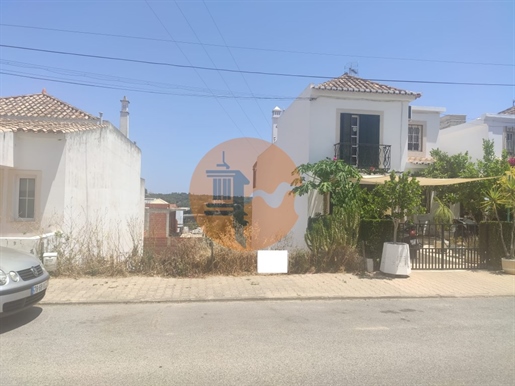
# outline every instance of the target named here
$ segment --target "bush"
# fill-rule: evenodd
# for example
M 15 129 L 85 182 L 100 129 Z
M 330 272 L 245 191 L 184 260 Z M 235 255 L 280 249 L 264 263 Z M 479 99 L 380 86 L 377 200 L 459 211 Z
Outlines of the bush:
M 145 275 L 150 274 L 175 277 L 200 277 L 208 274 L 219 275 L 230 275 L 251 274 L 256 272 L 256 252 L 248 250 L 235 250 L 217 244 L 206 238 L 173 238 L 170 246 L 161 250 L 146 249 L 142 257 L 135 257 L 131 263 L 131 272 Z
M 498 221 L 492 221 L 490 222 L 481 222 L 479 225 L 479 251 L 483 260 L 487 262 L 487 268 L 497 270 L 502 268 L 501 258 L 505 255 L 500 235 L 500 227 Z M 502 222 L 503 226 L 503 233 L 506 241 L 508 244 L 511 236 L 511 229 L 512 223 L 506 222 Z
M 293 250 L 288 252 L 288 272 L 291 274 L 298 274 L 313 273 L 314 270 L 312 266 L 311 252 L 306 250 L 299 249 L 297 250 Z
M 305 240 L 308 247 L 311 252 L 308 257 L 311 271 L 318 272 L 354 271 L 361 270 L 363 265 L 362 260 L 357 250 L 357 245 L 359 229 L 359 212 L 350 210 L 346 212 L 340 209 L 335 208 L 334 213 L 330 215 L 319 215 L 308 220 L 308 227 L 305 236 Z
M 393 239 L 393 233 L 392 220 L 382 219 L 372 219 L 370 220 L 361 220 L 359 235 L 359 244 L 364 243 L 365 247 L 365 257 L 374 259 L 376 267 L 380 264 L 384 242 Z

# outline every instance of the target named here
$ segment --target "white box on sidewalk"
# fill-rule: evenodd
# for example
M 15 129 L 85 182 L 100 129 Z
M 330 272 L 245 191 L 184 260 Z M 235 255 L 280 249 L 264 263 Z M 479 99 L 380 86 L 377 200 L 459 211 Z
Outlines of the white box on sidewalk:
M 259 250 L 257 256 L 257 272 L 261 274 L 280 273 L 288 273 L 288 250 Z
M 48 252 L 43 254 L 43 264 L 45 268 L 48 272 L 52 272 L 56 270 L 57 268 L 57 253 L 55 252 Z
M 399 242 L 395 243 L 391 242 L 387 242 L 383 244 L 383 248 L 380 271 L 384 273 L 396 275 L 409 276 L 411 273 L 411 266 L 409 246 L 408 244 Z

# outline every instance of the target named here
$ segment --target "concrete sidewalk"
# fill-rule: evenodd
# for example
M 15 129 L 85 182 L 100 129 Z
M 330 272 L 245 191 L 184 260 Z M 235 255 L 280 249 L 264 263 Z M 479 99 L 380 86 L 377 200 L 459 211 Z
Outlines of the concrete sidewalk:
M 229 277 L 225 276 L 211 276 L 204 278 L 172 278 L 150 277 L 105 278 L 52 278 L 42 304 L 75 304 L 157 302 L 226 301 L 242 300 L 321 299 L 382 298 L 464 297 L 515 296 L 515 276 L 497 272 L 481 271 L 413 271 L 409 278 L 393 278 L 377 273 L 360 277 L 350 274 L 263 275 Z

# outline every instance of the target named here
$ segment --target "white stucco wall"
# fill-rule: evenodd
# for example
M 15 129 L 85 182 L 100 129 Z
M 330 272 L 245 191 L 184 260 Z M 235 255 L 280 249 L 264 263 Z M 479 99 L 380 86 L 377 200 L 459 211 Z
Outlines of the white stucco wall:
M 473 121 L 441 130 L 438 141 L 437 146 L 440 150 L 451 155 L 468 152 L 468 153 L 474 160 L 482 157 L 482 143 L 483 139 L 489 139 L 488 126 L 482 122 L 482 120 Z
M 277 140 L 275 144 L 288 154 L 296 166 L 309 162 L 310 158 L 309 151 L 309 145 L 310 113 L 311 105 L 309 99 L 310 89 L 308 86 L 291 105 L 283 111 L 281 115 L 277 120 Z M 295 209 L 299 218 L 287 238 L 287 243 L 292 247 L 305 247 L 304 236 L 308 214 L 308 196 L 304 196 L 295 198 Z
M 380 144 L 391 145 L 391 170 L 405 170 L 407 159 L 408 107 L 414 96 L 381 94 L 368 94 L 348 92 L 338 92 L 312 89 L 309 85 L 294 102 L 285 110 L 277 121 L 278 139 L 276 143 L 291 156 L 296 165 L 307 162 L 313 163 L 334 155 L 334 145 L 340 141 L 340 113 L 375 114 L 380 116 Z M 311 194 L 297 198 L 296 208 L 299 218 L 289 237 L 290 243 L 297 247 L 305 248 L 304 234 L 306 230 L 308 217 L 322 211 L 322 198 L 316 194 Z
M 0 166 L 13 167 L 14 159 L 14 133 L 10 131 L 0 131 Z
M 2 236 L 12 236 L 18 234 L 28 235 L 45 233 L 55 230 L 56 221 L 62 216 L 62 204 L 64 200 L 64 169 L 63 154 L 65 143 L 63 135 L 55 134 L 39 133 L 41 134 L 18 132 L 14 135 L 14 145 L 13 168 L 4 169 L 4 174 L 5 197 L 3 209 L 3 214 L 1 220 Z M 35 217 L 34 221 L 21 221 L 16 219 L 17 203 L 17 186 L 19 177 L 36 177 L 36 194 Z
M 483 157 L 483 150 L 482 145 L 483 139 L 489 139 L 494 141 L 494 149 L 497 156 L 501 156 L 504 145 L 504 133 L 505 127 L 515 127 L 515 116 L 491 114 L 485 114 L 482 117 L 466 123 L 448 128 L 440 131 L 437 147 L 450 154 L 464 153 L 467 152 L 474 161 Z
M 141 152 L 139 148 L 119 132 L 116 128 L 111 126 L 107 128 L 62 134 L 15 132 L 13 144 L 14 151 L 13 168 L 1 168 L 0 179 L 0 188 L 2 192 L 2 206 L 0 206 L 0 236 L 5 237 L 38 235 L 58 230 L 84 241 L 87 237 L 100 239 L 105 248 L 124 253 L 131 251 L 134 245 L 133 238 L 141 244 L 143 240 L 144 218 L 144 182 L 141 178 Z M 36 177 L 36 217 L 34 221 L 24 221 L 16 219 L 18 177 Z
M 101 237 L 108 247 L 112 246 L 124 252 L 130 251 L 134 245 L 130 235 L 134 235 L 139 243 L 143 238 L 144 210 L 144 186 L 141 177 L 141 150 L 114 127 L 102 128 L 104 129 L 72 133 L 67 135 L 65 155 L 66 160 L 64 209 L 68 226 L 78 229 L 86 228 L 86 237 Z
M 499 156 L 501 156 L 504 145 L 504 133 L 505 127 L 515 127 L 515 115 L 507 115 L 489 114 L 485 114 L 482 118 L 484 122 L 488 127 L 489 135 L 489 139 L 494 140 L 494 145 L 495 153 Z M 482 151 L 480 156 L 482 157 Z
M 437 107 L 432 107 L 412 106 L 412 117 L 409 123 L 420 124 L 423 126 L 423 137 L 422 152 L 409 152 L 408 155 L 412 156 L 429 157 L 432 150 L 437 148 L 438 138 L 440 131 L 440 117 L 443 112 L 445 112 L 445 108 Z
M 327 157 L 334 157 L 334 144 L 339 142 L 340 124 L 340 113 L 370 114 L 380 115 L 380 144 L 391 145 L 391 170 L 404 170 L 407 158 L 407 144 L 408 106 L 413 97 L 400 95 L 378 94 L 368 94 L 349 92 L 336 92 L 316 90 L 312 90 L 312 97 L 310 122 L 310 162 L 316 162 Z
M 284 109 L 281 115 L 277 120 L 277 140 L 275 144 L 288 154 L 295 164 L 298 165 L 309 161 L 309 137 L 311 105 L 309 99 L 310 93 L 310 89 L 308 86 L 287 109 Z

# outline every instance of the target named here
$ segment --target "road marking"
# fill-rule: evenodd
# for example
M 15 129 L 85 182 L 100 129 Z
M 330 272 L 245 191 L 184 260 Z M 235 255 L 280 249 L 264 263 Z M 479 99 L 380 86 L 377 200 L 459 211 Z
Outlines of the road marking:
M 379 327 L 356 327 L 355 330 L 369 331 L 382 330 L 390 330 L 390 328 L 382 326 L 377 326 Z

